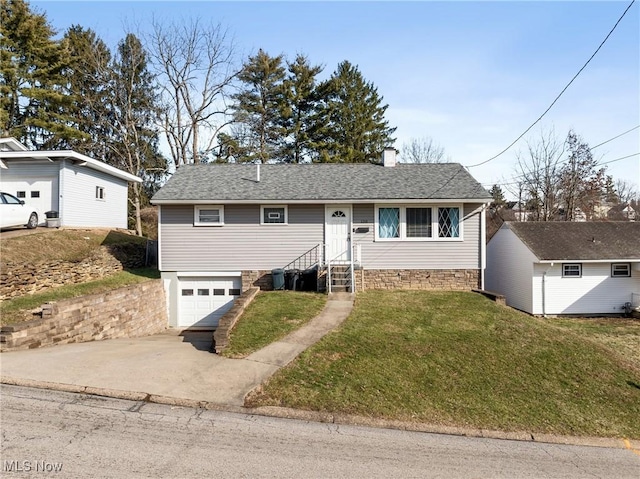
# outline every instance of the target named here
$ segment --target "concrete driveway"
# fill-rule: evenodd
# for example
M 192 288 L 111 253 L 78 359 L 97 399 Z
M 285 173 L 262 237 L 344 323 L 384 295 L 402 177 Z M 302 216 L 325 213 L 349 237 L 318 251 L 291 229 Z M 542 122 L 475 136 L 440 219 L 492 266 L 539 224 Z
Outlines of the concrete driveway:
M 3 352 L 0 356 L 2 381 L 10 384 L 33 385 L 39 383 L 56 383 L 40 386 L 55 388 L 57 384 L 145 394 L 207 402 L 227 406 L 243 406 L 245 395 L 346 319 L 354 304 L 350 299 L 329 300 L 321 313 L 300 329 L 243 359 L 226 359 L 210 352 L 212 341 L 212 333 L 168 331 L 158 335 L 132 339 L 118 339 L 63 345 L 23 351 Z

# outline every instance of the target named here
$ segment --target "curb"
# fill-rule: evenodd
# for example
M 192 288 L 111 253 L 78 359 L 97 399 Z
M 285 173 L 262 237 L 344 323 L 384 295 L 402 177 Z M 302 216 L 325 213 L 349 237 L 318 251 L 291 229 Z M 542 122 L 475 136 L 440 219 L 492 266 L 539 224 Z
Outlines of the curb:
M 14 378 L 1 376 L 0 383 L 8 385 L 91 395 L 174 406 L 202 409 L 313 422 L 347 425 L 457 436 L 555 444 L 625 449 L 640 455 L 640 445 L 634 445 L 627 439 L 596 437 L 565 436 L 549 434 L 538 434 L 522 431 L 513 432 L 407 422 L 336 413 L 301 410 L 283 407 L 267 406 L 253 408 L 151 394 L 140 392 L 120 390 Z

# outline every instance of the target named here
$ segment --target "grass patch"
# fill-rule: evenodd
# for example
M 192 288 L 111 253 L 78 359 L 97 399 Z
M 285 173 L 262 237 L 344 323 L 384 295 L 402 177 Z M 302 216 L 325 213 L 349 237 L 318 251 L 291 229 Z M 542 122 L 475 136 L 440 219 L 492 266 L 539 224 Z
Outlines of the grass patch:
M 49 289 L 32 295 L 23 296 L 0 302 L 0 317 L 4 325 L 13 324 L 33 319 L 32 310 L 38 308 L 45 303 L 83 296 L 91 294 L 100 293 L 161 277 L 157 269 L 151 268 L 141 268 L 127 271 L 122 271 L 110 276 L 97 280 L 80 284 L 72 284 Z
M 36 263 L 42 261 L 69 261 L 73 262 L 80 261 L 91 256 L 100 246 L 129 245 L 136 245 L 143 246 L 146 242 L 146 238 L 138 237 L 121 231 L 92 229 L 82 230 L 73 229 L 53 230 L 42 229 L 43 231 L 28 235 L 5 239 L 0 242 L 0 257 L 3 263 L 20 262 Z
M 288 291 L 273 291 L 271 292 L 261 292 L 247 308 L 231 333 L 229 347 L 223 350 L 222 355 L 227 357 L 236 358 L 244 357 L 277 340 L 281 339 L 307 322 L 320 313 L 326 302 L 326 296 L 315 293 L 311 293 Z
M 477 294 L 460 292 L 368 291 L 358 294 L 353 312 L 341 328 L 327 336 L 278 373 L 257 393 L 247 400 L 247 406 L 273 405 L 428 423 L 514 431 L 520 430 L 560 434 L 640 438 L 640 371 L 611 350 L 577 334 L 565 334 L 547 320 L 535 318 L 498 305 Z

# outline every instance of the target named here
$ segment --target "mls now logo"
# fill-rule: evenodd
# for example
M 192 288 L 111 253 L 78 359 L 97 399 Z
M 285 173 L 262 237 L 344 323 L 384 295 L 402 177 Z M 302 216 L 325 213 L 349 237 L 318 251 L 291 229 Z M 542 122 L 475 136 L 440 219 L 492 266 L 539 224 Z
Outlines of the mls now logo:
M 15 461 L 4 460 L 2 470 L 4 472 L 47 472 L 45 473 L 60 472 L 62 469 L 63 463 L 53 463 L 45 461 L 31 461 L 27 460 L 19 461 Z

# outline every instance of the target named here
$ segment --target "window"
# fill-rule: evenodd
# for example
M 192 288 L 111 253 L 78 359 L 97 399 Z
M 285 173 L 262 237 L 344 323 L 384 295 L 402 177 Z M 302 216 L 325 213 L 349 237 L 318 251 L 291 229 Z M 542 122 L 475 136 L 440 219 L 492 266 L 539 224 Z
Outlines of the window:
M 631 277 L 631 270 L 630 263 L 612 263 L 611 268 L 611 277 Z
M 399 238 L 400 234 L 400 208 L 378 208 L 378 237 L 386 239 L 395 238 Z
M 105 194 L 104 187 L 97 186 L 96 189 L 96 199 L 100 200 L 104 200 L 105 198 Z
M 26 198 L 26 192 L 24 191 L 18 191 L 16 196 L 18 197 L 16 198 Z
M 562 275 L 564 277 L 578 277 L 578 278 L 582 276 L 582 264 L 576 263 L 572 264 L 563 264 Z
M 219 205 L 203 205 L 194 207 L 194 226 L 220 226 L 224 225 L 224 207 Z
M 432 235 L 432 212 L 431 208 L 406 208 L 406 236 L 409 238 L 430 238 Z
M 424 206 L 412 205 L 410 206 L 376 206 L 376 221 L 375 240 L 406 240 L 410 241 L 445 240 L 462 240 L 462 206 Z
M 40 192 L 38 191 L 31 191 L 30 193 L 30 197 L 33 198 L 40 198 Z
M 261 206 L 261 224 L 288 224 L 288 210 L 287 206 Z
M 192 289 L 182 289 L 181 293 L 183 297 L 184 296 L 193 296 L 194 292 L 194 290 Z
M 456 207 L 440 207 L 438 210 L 438 236 L 442 238 L 455 238 L 459 237 L 459 209 Z
M 223 289 L 213 289 L 213 295 L 216 296 L 224 296 L 225 292 L 225 290 Z
M 231 288 L 233 289 L 229 289 L 229 295 L 232 296 L 239 296 L 240 294 L 240 289 L 239 289 Z
M 209 289 L 198 289 L 197 292 L 198 292 L 198 296 L 209 296 Z
M 21 204 L 21 200 L 9 194 L 6 193 L 2 194 L 2 196 L 5 203 L 10 204 Z

